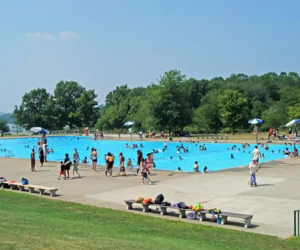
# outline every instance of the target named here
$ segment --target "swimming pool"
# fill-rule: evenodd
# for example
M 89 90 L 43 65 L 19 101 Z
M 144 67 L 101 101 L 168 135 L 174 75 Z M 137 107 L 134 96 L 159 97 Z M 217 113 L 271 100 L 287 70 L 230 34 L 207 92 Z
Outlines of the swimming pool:
M 215 171 L 242 166 L 249 164 L 252 158 L 252 152 L 255 145 L 253 144 L 246 148 L 245 153 L 243 153 L 242 144 L 235 144 L 236 146 L 232 151 L 234 144 L 224 143 L 205 143 L 207 150 L 205 151 L 199 151 L 199 146 L 204 144 L 204 143 L 188 143 L 168 142 L 168 148 L 164 153 L 162 150 L 164 146 L 164 142 L 137 141 L 133 141 L 134 144 L 143 144 L 143 148 L 138 148 L 142 150 L 144 157 L 155 148 L 161 152 L 153 154 L 157 169 L 162 170 L 168 170 L 175 171 L 179 166 L 184 171 L 192 172 L 194 161 L 198 161 L 201 172 L 206 165 L 210 171 Z M 115 165 L 118 165 L 118 153 L 123 152 L 127 163 L 128 158 L 133 159 L 133 164 L 136 165 L 136 153 L 137 149 L 130 149 L 125 147 L 126 142 L 131 146 L 131 142 L 114 140 L 101 140 L 95 141 L 88 137 L 79 137 L 62 136 L 58 137 L 48 137 L 48 149 L 53 148 L 54 153 L 50 153 L 47 157 L 49 161 L 62 161 L 65 153 L 69 153 L 71 158 L 75 147 L 77 148 L 82 161 L 85 156 L 89 159 L 90 149 L 95 146 L 99 154 L 98 164 L 104 165 L 104 154 L 111 151 L 116 157 Z M 11 150 L 14 154 L 14 158 L 24 158 L 29 159 L 32 148 L 37 145 L 37 138 L 19 138 L 17 139 L 8 139 L 0 140 L 0 157 L 5 157 L 5 153 L 1 149 Z M 260 162 L 275 160 L 285 158 L 282 152 L 287 147 L 291 152 L 294 146 L 278 145 L 269 144 L 270 150 L 259 148 L 261 153 L 265 155 L 265 159 L 261 159 Z M 185 154 L 182 149 L 178 155 L 176 147 L 182 145 L 190 151 Z M 230 154 L 234 154 L 234 159 L 230 159 Z M 25 148 L 28 144 L 30 148 Z M 178 159 L 181 155 L 182 160 Z M 274 154 L 271 153 L 273 149 Z

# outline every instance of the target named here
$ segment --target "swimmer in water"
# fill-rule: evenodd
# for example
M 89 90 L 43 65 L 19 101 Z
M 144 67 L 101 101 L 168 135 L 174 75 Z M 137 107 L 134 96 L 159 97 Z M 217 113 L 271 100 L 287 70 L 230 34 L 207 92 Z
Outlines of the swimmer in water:
M 179 158 L 180 160 L 184 160 L 183 159 L 180 155 Z
M 232 155 L 231 153 L 230 159 L 234 159 L 233 153 Z

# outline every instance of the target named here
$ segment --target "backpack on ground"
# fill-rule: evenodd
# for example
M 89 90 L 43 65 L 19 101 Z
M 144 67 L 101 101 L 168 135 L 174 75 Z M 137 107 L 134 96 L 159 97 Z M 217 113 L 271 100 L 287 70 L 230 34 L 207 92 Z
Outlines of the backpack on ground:
M 28 185 L 29 183 L 29 182 L 26 178 L 22 178 L 21 181 L 22 185 Z
M 190 212 L 192 213 L 188 213 L 186 217 L 188 219 L 193 219 L 191 220 L 196 219 L 196 215 L 195 212 Z
M 164 200 L 164 196 L 161 194 L 159 194 L 156 198 L 154 202 L 154 204 L 156 204 L 161 205 Z

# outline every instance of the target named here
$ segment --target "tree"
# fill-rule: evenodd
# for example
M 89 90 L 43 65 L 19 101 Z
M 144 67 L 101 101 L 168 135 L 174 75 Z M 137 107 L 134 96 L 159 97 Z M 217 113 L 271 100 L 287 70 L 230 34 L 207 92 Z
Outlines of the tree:
M 219 97 L 219 91 L 217 90 L 213 90 L 207 93 L 207 95 L 201 100 L 201 106 L 197 109 L 196 110 L 193 119 L 194 124 L 195 124 L 198 129 L 203 131 L 212 130 L 216 133 L 221 129 L 222 125 L 222 123 L 220 119 L 220 113 L 219 100 L 218 95 Z
M 22 98 L 22 102 L 20 106 L 15 106 L 15 111 L 14 109 L 13 115 L 15 119 L 17 124 L 29 129 L 32 127 L 38 126 L 47 128 L 51 128 L 51 122 L 48 118 L 48 115 L 45 110 L 50 94 L 43 87 L 42 89 L 38 88 L 31 91 L 25 94 Z
M 287 108 L 286 104 L 282 101 L 281 101 L 274 103 L 269 109 L 264 111 L 262 115 L 262 120 L 263 118 L 264 122 L 262 126 L 262 129 L 267 129 L 271 127 L 275 127 L 278 128 L 278 127 L 286 124 L 289 120 L 288 116 L 287 115 Z
M 178 130 L 183 130 L 183 128 L 191 122 L 191 112 L 188 100 L 188 95 L 184 88 L 183 81 L 185 80 L 185 76 L 180 73 L 181 72 L 176 70 L 172 70 L 167 72 L 161 77 L 157 86 L 152 86 L 152 91 L 148 93 L 148 99 L 147 97 L 149 111 L 149 115 L 151 115 L 153 121 L 158 129 L 171 131 Z
M 71 128 L 75 126 L 81 126 L 81 120 L 78 120 L 76 116 L 74 116 L 70 115 L 76 113 L 76 111 L 79 105 L 80 104 L 76 103 L 76 99 L 81 97 L 82 94 L 85 90 L 85 88 L 76 82 L 70 81 L 62 81 L 57 84 L 55 89 L 54 92 L 54 98 L 56 105 L 57 123 L 58 128 L 62 128 L 67 125 Z
M 226 90 L 219 96 L 219 100 L 220 116 L 221 120 L 224 125 L 229 127 L 232 129 L 232 133 L 234 133 L 235 129 L 240 126 L 243 126 L 247 121 L 248 110 L 248 106 L 247 99 L 240 93 L 236 90 Z
M 78 126 L 83 126 L 88 127 L 93 126 L 96 124 L 99 114 L 98 112 L 99 110 L 97 106 L 98 102 L 94 100 L 98 97 L 97 96 L 94 90 L 87 90 L 89 91 L 84 90 L 80 97 L 74 100 L 77 107 L 76 111 L 70 113 L 69 117 L 72 118 L 77 121 Z
M 261 118 L 262 116 L 262 112 L 266 109 L 266 105 L 260 101 L 259 100 L 255 100 L 257 101 L 254 101 L 253 106 L 251 112 L 251 118 Z
M 0 127 L 1 137 L 3 137 L 3 134 L 9 132 L 9 128 L 7 124 L 6 120 L 0 119 Z
M 189 106 L 194 109 L 199 107 L 201 100 L 205 95 L 207 92 L 207 87 L 209 83 L 209 81 L 207 80 L 198 80 L 194 78 L 191 78 L 183 82 L 183 87 L 187 93 L 188 94 L 188 98 Z
M 299 119 L 300 117 L 300 104 L 296 104 L 295 106 L 288 107 L 288 112 L 289 120 L 295 119 Z

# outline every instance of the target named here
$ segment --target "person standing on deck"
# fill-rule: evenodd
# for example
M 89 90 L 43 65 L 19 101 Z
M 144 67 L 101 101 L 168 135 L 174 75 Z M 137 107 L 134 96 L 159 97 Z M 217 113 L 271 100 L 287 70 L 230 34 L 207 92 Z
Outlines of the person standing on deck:
M 35 167 L 35 154 L 36 154 L 34 149 L 32 149 L 31 156 L 31 170 L 32 172 L 36 172 Z
M 256 177 L 257 165 L 257 159 L 254 158 L 250 163 L 249 165 L 250 175 L 250 186 L 254 186 L 253 185 L 257 187 Z

